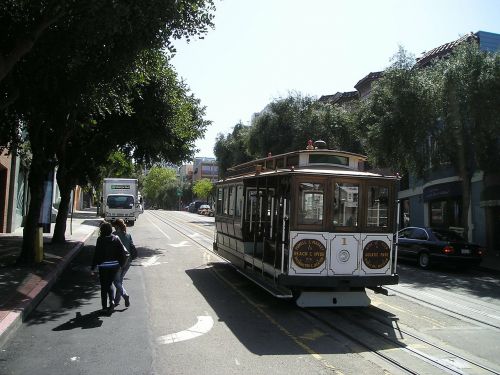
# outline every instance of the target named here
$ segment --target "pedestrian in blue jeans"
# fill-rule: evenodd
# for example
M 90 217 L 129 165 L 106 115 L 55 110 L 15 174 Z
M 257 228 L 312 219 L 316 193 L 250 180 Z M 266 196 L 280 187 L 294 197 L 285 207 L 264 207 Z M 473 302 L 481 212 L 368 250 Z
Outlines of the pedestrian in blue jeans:
M 111 313 L 114 308 L 114 297 L 113 281 L 121 267 L 125 265 L 129 257 L 128 253 L 117 236 L 112 234 L 112 225 L 107 222 L 103 222 L 100 226 L 100 232 L 96 244 L 91 269 L 92 276 L 96 267 L 98 267 L 99 273 L 99 278 L 101 286 L 101 296 L 102 312 L 106 312 Z M 109 307 L 107 303 L 109 297 Z
M 128 270 L 131 264 L 132 259 L 135 259 L 137 255 L 137 251 L 132 238 L 130 234 L 127 232 L 127 228 L 125 222 L 121 219 L 116 219 L 113 223 L 115 230 L 113 234 L 119 237 L 123 245 L 130 254 L 124 266 L 122 266 L 118 273 L 117 273 L 113 282 L 116 288 L 116 292 L 114 302 L 115 306 L 119 304 L 122 296 L 125 302 L 125 306 L 128 307 L 130 306 L 130 297 L 125 288 L 123 284 L 124 277 Z

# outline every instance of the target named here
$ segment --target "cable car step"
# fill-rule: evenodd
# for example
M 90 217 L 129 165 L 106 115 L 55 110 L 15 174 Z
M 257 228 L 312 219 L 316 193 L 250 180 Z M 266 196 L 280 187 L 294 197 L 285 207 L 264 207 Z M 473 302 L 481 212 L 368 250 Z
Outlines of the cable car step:
M 285 299 L 289 299 L 293 298 L 292 292 L 289 290 L 284 288 L 280 288 L 275 285 L 270 281 L 268 281 L 261 276 L 238 268 L 237 269 L 238 272 L 253 282 L 258 285 L 272 295 L 277 298 Z
M 348 291 L 344 292 L 334 291 L 302 291 L 296 302 L 298 306 L 303 307 L 365 307 L 370 305 L 371 301 L 364 290 L 362 291 Z

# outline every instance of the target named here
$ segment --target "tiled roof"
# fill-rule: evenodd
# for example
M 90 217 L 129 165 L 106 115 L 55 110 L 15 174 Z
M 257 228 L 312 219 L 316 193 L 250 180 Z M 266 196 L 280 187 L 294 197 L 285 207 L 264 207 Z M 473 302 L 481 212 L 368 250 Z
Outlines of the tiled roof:
M 380 78 L 383 76 L 383 71 L 379 71 L 377 72 L 372 72 L 357 82 L 355 86 L 354 86 L 357 90 L 359 86 L 360 86 L 367 82 L 368 82 L 379 79 Z
M 340 104 L 358 98 L 358 92 L 356 91 L 353 91 L 349 92 L 338 92 L 332 95 L 324 95 L 319 98 L 320 103 L 321 102 L 333 104 Z
M 442 45 L 427 52 L 424 52 L 421 57 L 416 59 L 417 61 L 417 66 L 422 67 L 428 65 L 433 59 L 440 58 L 449 54 L 450 54 L 453 49 L 463 42 L 478 41 L 478 36 L 472 32 L 465 35 L 456 40 Z

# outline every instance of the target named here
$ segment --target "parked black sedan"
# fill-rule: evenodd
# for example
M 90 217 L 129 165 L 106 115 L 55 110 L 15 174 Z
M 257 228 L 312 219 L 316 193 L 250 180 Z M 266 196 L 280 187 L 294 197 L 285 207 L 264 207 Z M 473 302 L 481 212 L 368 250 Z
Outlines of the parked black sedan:
M 398 258 L 416 260 L 421 268 L 427 269 L 433 264 L 450 264 L 461 268 L 465 268 L 479 265 L 485 252 L 482 247 L 468 242 L 456 232 L 450 230 L 422 227 L 408 227 L 398 231 Z

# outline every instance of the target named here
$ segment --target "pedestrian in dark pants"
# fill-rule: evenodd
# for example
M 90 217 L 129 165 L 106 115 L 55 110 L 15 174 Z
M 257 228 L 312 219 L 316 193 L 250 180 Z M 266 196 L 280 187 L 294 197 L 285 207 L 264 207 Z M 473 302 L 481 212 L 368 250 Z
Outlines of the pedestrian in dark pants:
M 125 302 L 125 306 L 128 307 L 130 306 L 130 298 L 123 284 L 124 277 L 126 273 L 130 267 L 132 259 L 135 259 L 137 256 L 137 251 L 132 238 L 130 234 L 127 232 L 127 228 L 125 222 L 121 219 L 116 219 L 113 223 L 115 230 L 113 234 L 119 237 L 122 243 L 130 254 L 125 264 L 118 272 L 113 282 L 116 289 L 115 299 L 114 302 L 115 306 L 119 304 L 122 296 L 123 296 Z
M 101 296 L 102 312 L 106 312 L 111 313 L 114 308 L 114 294 L 113 281 L 121 267 L 126 263 L 128 257 L 128 253 L 118 237 L 112 234 L 112 225 L 107 222 L 103 222 L 100 226 L 100 233 L 96 245 L 91 269 L 93 274 L 96 267 L 99 269 L 99 277 L 101 288 Z M 107 302 L 109 298 L 109 307 Z

